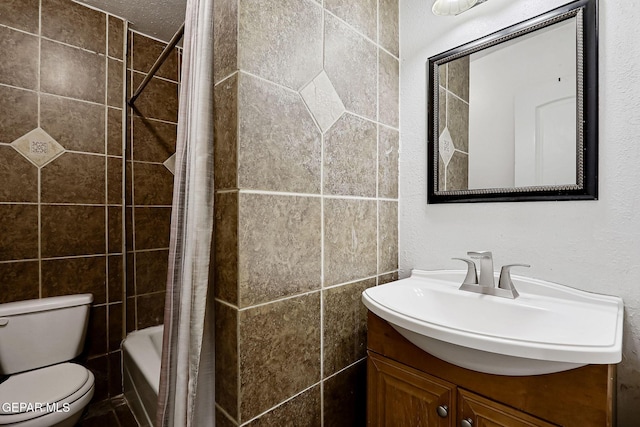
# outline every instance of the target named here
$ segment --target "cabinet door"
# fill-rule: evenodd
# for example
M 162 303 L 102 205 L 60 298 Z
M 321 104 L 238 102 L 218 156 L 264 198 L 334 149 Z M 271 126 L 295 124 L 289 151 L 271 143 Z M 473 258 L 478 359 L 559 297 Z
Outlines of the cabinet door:
M 369 427 L 455 427 L 455 393 L 456 389 L 454 385 L 386 358 L 375 353 L 369 352 L 368 365 L 368 410 L 367 421 Z
M 552 427 L 556 426 L 517 410 L 477 395 L 462 389 L 458 389 L 458 417 L 460 426 L 485 427 Z M 462 420 L 472 420 L 466 424 Z

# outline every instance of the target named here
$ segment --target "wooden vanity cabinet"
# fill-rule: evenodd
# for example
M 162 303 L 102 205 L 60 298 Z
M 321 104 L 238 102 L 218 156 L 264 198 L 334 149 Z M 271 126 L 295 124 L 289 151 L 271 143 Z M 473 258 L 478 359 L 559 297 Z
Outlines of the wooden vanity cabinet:
M 451 421 L 455 415 L 456 393 L 456 386 L 447 382 L 369 351 L 368 364 L 368 425 L 394 427 L 410 426 L 415 427 L 447 427 L 452 426 Z M 441 414 L 437 415 L 440 407 Z
M 574 427 L 614 427 L 615 377 L 615 365 L 592 365 L 554 374 L 519 377 L 492 375 L 469 370 L 447 363 L 423 351 L 406 340 L 385 321 L 370 312 L 368 318 L 368 377 L 367 424 L 371 427 L 546 427 L 556 426 Z

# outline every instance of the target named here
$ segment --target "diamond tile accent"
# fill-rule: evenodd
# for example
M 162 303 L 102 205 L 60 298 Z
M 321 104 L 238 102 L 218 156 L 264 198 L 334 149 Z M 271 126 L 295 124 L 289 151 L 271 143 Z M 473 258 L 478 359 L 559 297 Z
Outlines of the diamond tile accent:
M 176 153 L 175 155 L 175 153 L 167 159 L 163 164 L 171 173 L 175 175 Z
M 343 103 L 326 73 L 323 70 L 313 81 L 303 88 L 300 92 L 303 99 L 322 130 L 323 133 L 332 126 L 345 111 L 345 107 Z
M 446 126 L 439 138 L 439 143 L 438 150 L 443 161 L 445 165 L 448 165 L 454 153 L 454 146 L 452 138 L 450 132 Z
M 55 139 L 42 129 L 38 127 L 11 143 L 12 147 L 26 158 L 40 168 L 57 157 L 65 151 L 64 147 L 59 144 Z

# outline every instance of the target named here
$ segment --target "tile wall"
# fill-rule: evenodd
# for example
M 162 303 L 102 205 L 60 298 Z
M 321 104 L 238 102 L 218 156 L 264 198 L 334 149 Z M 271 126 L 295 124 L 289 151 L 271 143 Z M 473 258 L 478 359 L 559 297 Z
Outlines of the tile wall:
M 439 161 L 439 179 L 438 188 L 444 191 L 465 190 L 469 188 L 468 180 L 469 168 L 469 55 L 439 66 L 439 93 L 438 97 L 439 129 L 440 140 L 439 147 L 440 156 Z
M 0 213 L 0 303 L 58 295 L 91 292 L 94 296 L 86 348 L 81 358 L 96 376 L 95 402 L 121 394 L 120 344 L 125 332 L 162 323 L 166 277 L 173 176 L 171 171 L 176 137 L 179 55 L 178 50 L 168 59 L 137 102 L 135 112 L 128 108 L 127 141 L 123 144 L 123 116 L 125 73 L 127 88 L 136 88 L 165 45 L 127 30 L 122 20 L 66 0 L 8 0 L 0 4 L 0 54 L 4 59 L 0 69 Z M 123 239 L 123 217 L 127 232 Z
M 127 272 L 127 332 L 159 324 L 163 322 L 164 300 L 167 274 L 171 208 L 173 193 L 173 171 L 177 126 L 179 68 L 180 56 L 179 50 L 175 48 L 135 102 L 133 109 L 128 109 L 126 188 Z M 129 31 L 128 81 L 129 93 L 136 90 L 166 45 L 138 33 Z
M 95 402 L 121 393 L 120 342 L 123 337 L 123 265 L 123 149 L 122 138 L 125 23 L 120 19 L 79 5 L 68 0 L 3 0 L 0 6 L 0 205 L 0 303 L 43 297 L 89 292 L 94 295 L 86 347 L 81 358 L 96 376 Z
M 278 0 L 220 0 L 216 2 L 215 70 L 216 294 L 216 387 L 217 421 L 222 425 L 266 425 L 353 426 L 365 424 L 366 379 L 366 310 L 359 300 L 363 289 L 397 279 L 398 155 L 399 125 L 398 102 L 398 0 Z

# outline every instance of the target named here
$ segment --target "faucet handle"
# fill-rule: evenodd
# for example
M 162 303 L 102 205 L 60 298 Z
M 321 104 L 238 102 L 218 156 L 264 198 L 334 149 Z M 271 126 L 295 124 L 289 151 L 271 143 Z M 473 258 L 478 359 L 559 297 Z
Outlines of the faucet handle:
M 471 260 L 462 258 L 452 258 L 453 260 L 457 260 L 464 261 L 467 265 L 467 273 L 465 278 L 462 284 L 478 284 L 478 279 L 476 267 L 475 263 Z
M 499 280 L 498 288 L 508 290 L 514 294 L 514 298 L 518 296 L 517 290 L 515 288 L 511 279 L 510 269 L 513 267 L 531 267 L 527 264 L 510 264 L 508 265 L 504 265 L 501 269 Z

